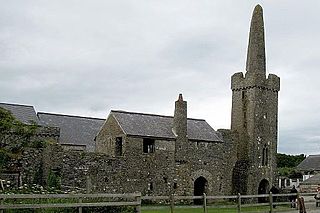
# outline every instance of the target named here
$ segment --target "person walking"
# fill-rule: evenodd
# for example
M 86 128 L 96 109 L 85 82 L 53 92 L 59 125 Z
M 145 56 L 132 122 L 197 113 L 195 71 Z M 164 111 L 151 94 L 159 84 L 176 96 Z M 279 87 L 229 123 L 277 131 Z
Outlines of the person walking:
M 320 187 L 317 188 L 317 193 L 314 197 L 316 201 L 316 207 L 320 207 Z
M 305 208 L 304 199 L 303 197 L 298 197 L 297 201 L 299 210 L 299 213 L 307 213 Z
M 270 192 L 274 195 L 279 194 L 279 189 L 273 185 L 270 190 Z M 278 197 L 274 196 L 271 198 L 273 199 L 273 203 L 276 202 L 277 202 L 277 198 Z M 277 205 L 273 204 L 273 208 L 276 208 L 276 206 Z
M 290 191 L 290 193 L 293 193 L 291 194 L 295 193 L 295 195 L 291 195 L 289 198 L 289 199 L 291 203 L 291 208 L 296 208 L 297 192 L 298 192 L 296 188 L 295 187 L 294 185 Z

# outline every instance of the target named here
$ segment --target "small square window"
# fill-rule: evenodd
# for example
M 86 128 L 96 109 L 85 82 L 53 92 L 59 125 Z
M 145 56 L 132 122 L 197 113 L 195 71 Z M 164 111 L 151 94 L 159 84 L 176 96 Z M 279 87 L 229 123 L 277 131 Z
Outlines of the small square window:
M 155 151 L 155 140 L 153 139 L 144 138 L 143 141 L 143 152 L 146 153 L 154 153 Z
M 179 188 L 177 186 L 177 183 L 174 183 L 173 188 L 175 189 Z

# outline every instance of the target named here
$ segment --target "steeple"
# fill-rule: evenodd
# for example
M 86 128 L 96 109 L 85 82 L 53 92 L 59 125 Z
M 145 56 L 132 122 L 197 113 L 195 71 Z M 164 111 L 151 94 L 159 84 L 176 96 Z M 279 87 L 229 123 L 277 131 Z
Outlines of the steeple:
M 254 9 L 251 21 L 251 24 L 249 37 L 249 41 L 247 53 L 247 58 L 246 67 L 247 75 L 251 76 L 252 75 L 256 76 L 259 75 L 263 75 L 265 78 L 266 68 L 266 62 L 265 47 L 264 30 L 263 11 L 262 7 L 258 4 Z

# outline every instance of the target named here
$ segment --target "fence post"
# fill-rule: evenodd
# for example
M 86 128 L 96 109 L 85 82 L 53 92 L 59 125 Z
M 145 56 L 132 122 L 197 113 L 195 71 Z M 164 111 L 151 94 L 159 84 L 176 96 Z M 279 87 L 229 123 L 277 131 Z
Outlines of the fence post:
M 90 177 L 87 173 L 86 178 L 86 192 L 87 194 L 91 193 L 91 186 L 92 188 L 91 179 Z
M 300 194 L 301 193 L 297 192 L 296 206 L 296 209 L 299 210 L 299 202 Z
M 171 194 L 170 197 L 170 212 L 173 213 L 174 211 L 174 194 Z
M 0 203 L 2 206 L 4 203 L 4 198 L 0 198 L 1 202 Z M 2 209 L 0 209 L 0 213 L 4 213 L 4 210 Z
M 142 204 L 141 199 L 141 193 L 139 193 L 136 198 L 136 200 L 138 204 L 136 207 L 136 211 L 137 213 L 141 213 L 141 202 Z
M 242 212 L 241 211 L 241 195 L 242 194 L 238 193 L 238 203 L 237 207 L 238 213 Z
M 79 206 L 78 211 L 80 213 L 82 213 L 82 206 Z M 82 203 L 82 198 L 79 198 L 79 203 Z
M 207 194 L 203 193 L 203 205 L 204 213 L 207 213 L 207 200 L 206 195 Z
M 274 212 L 273 211 L 273 196 L 271 191 L 269 194 L 269 201 L 270 209 L 270 213 Z

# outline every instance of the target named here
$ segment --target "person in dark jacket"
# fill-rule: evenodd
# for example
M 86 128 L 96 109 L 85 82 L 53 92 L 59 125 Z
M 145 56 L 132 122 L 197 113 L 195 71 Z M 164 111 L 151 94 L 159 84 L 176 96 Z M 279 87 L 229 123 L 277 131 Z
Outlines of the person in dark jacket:
M 317 193 L 314 197 L 316 201 L 316 207 L 320 207 L 320 187 L 317 188 Z
M 279 189 L 273 185 L 270 190 L 270 191 L 273 195 L 278 194 L 279 194 Z M 277 197 L 272 197 L 273 201 L 274 202 L 272 203 L 277 202 Z M 276 208 L 276 206 L 277 205 L 273 204 L 273 208 Z
M 291 208 L 296 208 L 296 205 L 297 195 L 293 195 L 289 197 L 291 204 Z M 290 191 L 290 193 L 295 193 L 296 194 L 298 192 L 296 188 L 295 187 L 294 185 L 293 187 Z

